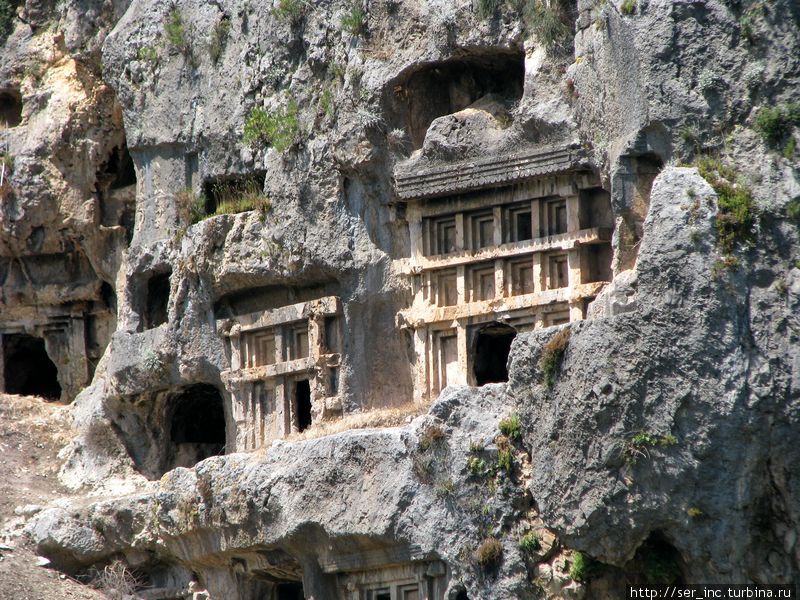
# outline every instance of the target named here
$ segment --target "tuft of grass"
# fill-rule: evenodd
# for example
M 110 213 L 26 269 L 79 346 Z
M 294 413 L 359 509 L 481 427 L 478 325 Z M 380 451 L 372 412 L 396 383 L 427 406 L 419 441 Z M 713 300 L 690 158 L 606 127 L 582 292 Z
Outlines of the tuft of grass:
M 547 49 L 552 49 L 563 46 L 570 36 L 571 32 L 565 17 L 554 7 L 545 5 L 541 0 L 524 0 L 519 8 L 526 31 L 534 34 Z
M 521 428 L 520 419 L 518 415 L 515 414 L 500 421 L 499 428 L 503 435 L 512 440 L 521 439 Z
M 636 0 L 623 0 L 623 1 L 620 7 L 620 12 L 624 15 L 631 15 L 635 12 L 636 8 Z
M 306 2 L 303 0 L 280 0 L 277 7 L 272 10 L 272 14 L 278 19 L 283 21 L 294 22 L 298 21 L 304 14 L 306 9 Z
M 505 471 L 508 475 L 512 475 L 514 468 L 514 459 L 512 449 L 508 438 L 499 435 L 496 442 L 498 448 L 497 469 L 501 471 Z
M 410 419 L 425 412 L 428 408 L 428 404 L 420 404 L 411 402 L 397 407 L 374 409 L 359 413 L 350 414 L 334 420 L 315 422 L 302 432 L 289 434 L 286 439 L 291 441 L 296 440 L 316 439 L 355 429 L 384 428 L 403 426 Z
M 686 510 L 688 516 L 693 519 L 699 518 L 703 516 L 703 512 L 700 508 L 696 507 L 691 507 Z
M 475 552 L 475 559 L 484 572 L 495 572 L 502 562 L 503 552 L 502 542 L 493 537 L 487 537 L 480 545 Z
M 216 64 L 221 56 L 228 39 L 231 25 L 230 20 L 227 16 L 223 16 L 215 25 L 209 37 L 208 48 L 209 55 L 213 63 Z
M 243 181 L 221 181 L 213 184 L 213 192 L 218 201 L 214 215 L 239 213 L 253 210 L 257 210 L 263 215 L 267 213 L 271 207 L 271 200 L 263 192 L 257 182 L 251 179 Z
M 104 567 L 103 572 L 95 572 L 90 583 L 92 587 L 101 591 L 110 598 L 123 598 L 134 597 L 136 591 L 142 588 L 144 583 L 122 560 L 115 560 Z
M 523 555 L 530 556 L 540 551 L 541 549 L 541 541 L 537 533 L 533 532 L 528 532 L 519 539 L 519 549 Z
M 582 552 L 576 552 L 573 556 L 569 572 L 570 577 L 576 581 L 584 582 L 598 575 L 602 568 L 602 563 L 594 559 Z
M 420 451 L 424 452 L 443 443 L 446 438 L 446 433 L 440 425 L 436 424 L 431 424 L 420 435 L 418 446 Z
M 449 478 L 438 482 L 435 488 L 436 496 L 442 499 L 450 497 L 454 494 L 454 482 Z
M 163 26 L 166 39 L 170 46 L 178 50 L 185 55 L 189 54 L 191 49 L 182 12 L 176 7 L 169 12 Z
M 296 142 L 299 132 L 298 107 L 294 99 L 290 99 L 286 106 L 271 114 L 262 108 L 254 108 L 248 117 L 244 127 L 243 142 L 248 145 L 259 143 L 270 144 L 278 153 L 283 153 Z
M 716 159 L 708 158 L 702 158 L 696 165 L 699 173 L 712 187 L 718 195 L 718 211 L 716 217 L 716 225 L 719 246 L 723 253 L 730 254 L 734 249 L 737 243 L 750 240 L 755 222 L 755 208 L 749 187 L 738 181 L 735 170 Z
M 358 0 L 354 0 L 342 17 L 341 22 L 342 30 L 347 32 L 354 36 L 358 36 L 366 33 L 367 14 L 362 5 Z
M 559 331 L 545 344 L 538 364 L 542 374 L 542 382 L 547 389 L 552 388 L 561 365 L 562 360 L 568 346 L 571 333 L 570 328 L 566 328 Z

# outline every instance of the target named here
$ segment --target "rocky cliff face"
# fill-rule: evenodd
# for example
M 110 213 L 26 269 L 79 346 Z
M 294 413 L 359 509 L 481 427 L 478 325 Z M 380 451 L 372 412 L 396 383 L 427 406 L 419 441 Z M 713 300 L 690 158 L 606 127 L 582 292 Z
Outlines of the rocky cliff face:
M 0 60 L 0 101 L 9 126 L 0 132 L 11 174 L 3 193 L 0 269 L 3 339 L 43 338 L 64 399 L 73 399 L 80 436 L 65 452 L 64 481 L 110 492 L 112 477 L 136 493 L 75 509 L 43 511 L 28 527 L 40 551 L 75 573 L 122 557 L 167 598 L 203 586 L 214 598 L 303 597 L 319 599 L 359 597 L 377 584 L 423 582 L 429 598 L 605 597 L 627 582 L 793 582 L 800 578 L 800 509 L 796 443 L 800 404 L 800 221 L 799 135 L 800 13 L 793 2 L 478 3 L 429 1 L 262 3 L 233 0 L 219 3 L 66 3 L 57 11 L 31 0 L 21 8 Z M 393 172 L 419 173 L 525 149 L 580 146 L 609 196 L 614 220 L 612 280 L 586 310 L 587 321 L 517 335 L 510 351 L 508 383 L 448 387 L 425 414 L 400 427 L 347 432 L 239 453 L 246 432 L 226 428 L 227 453 L 186 469 L 170 450 L 170 399 L 200 384 L 224 390 L 226 423 L 236 422 L 230 388 L 223 383 L 233 358 L 219 329 L 225 318 L 333 295 L 342 301 L 343 336 L 337 404 L 318 409 L 325 419 L 408 403 L 414 394 L 414 347 L 395 319 L 415 293 L 401 269 L 412 251 L 403 203 L 396 196 Z M 224 215 L 215 192 L 228 184 L 255 185 L 256 210 Z M 4 340 L 6 388 L 12 344 Z

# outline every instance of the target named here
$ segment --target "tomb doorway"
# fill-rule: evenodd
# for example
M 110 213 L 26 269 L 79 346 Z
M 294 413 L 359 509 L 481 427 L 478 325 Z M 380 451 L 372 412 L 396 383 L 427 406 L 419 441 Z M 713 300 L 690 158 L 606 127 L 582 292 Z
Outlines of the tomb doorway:
M 508 374 L 507 365 L 511 344 L 516 334 L 516 330 L 509 326 L 498 323 L 493 323 L 478 331 L 475 340 L 473 359 L 473 367 L 476 384 L 480 386 L 490 383 L 504 382 L 508 381 Z
M 310 381 L 306 379 L 302 380 L 298 380 L 295 384 L 294 412 L 296 416 L 297 430 L 301 433 L 308 428 L 312 422 L 312 411 L 311 396 Z
M 44 339 L 24 334 L 3 335 L 3 346 L 5 391 L 8 393 L 39 396 L 52 400 L 56 400 L 60 398 L 62 390 L 58 381 L 58 372 L 56 366 L 49 357 L 46 351 Z
M 190 467 L 211 456 L 224 454 L 226 442 L 225 419 L 222 396 L 215 386 L 204 384 L 197 384 L 188 387 L 174 395 L 170 401 L 172 416 L 170 420 L 170 435 L 175 454 L 172 468 L 180 466 Z

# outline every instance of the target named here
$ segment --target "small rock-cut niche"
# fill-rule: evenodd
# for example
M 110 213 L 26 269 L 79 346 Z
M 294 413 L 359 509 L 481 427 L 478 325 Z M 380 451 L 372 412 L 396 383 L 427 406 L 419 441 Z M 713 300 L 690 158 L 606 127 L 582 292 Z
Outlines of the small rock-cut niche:
M 194 384 L 172 395 L 168 400 L 168 410 L 171 414 L 169 425 L 173 454 L 170 469 L 180 466 L 189 467 L 211 456 L 223 454 L 225 450 L 226 440 L 225 420 L 222 396 L 215 387 L 207 384 Z
M 21 123 L 23 106 L 20 94 L 18 90 L 2 90 L 0 93 L 0 130 L 12 127 L 15 127 Z
M 159 326 L 167 321 L 171 271 L 154 275 L 147 281 L 147 293 L 144 318 L 144 325 L 145 329 L 150 329 Z
M 48 355 L 42 338 L 21 334 L 2 335 L 3 343 L 3 360 L 5 388 L 6 393 L 41 396 L 48 399 L 55 400 L 60 399 L 61 393 L 57 368 Z
M 509 326 L 498 323 L 492 323 L 478 331 L 475 338 L 473 363 L 476 385 L 481 386 L 488 383 L 508 382 L 508 374 L 507 365 L 511 344 L 516 335 L 516 330 Z
M 332 281 L 315 285 L 301 286 L 269 286 L 250 288 L 229 293 L 220 297 L 214 304 L 215 319 L 232 318 L 259 311 L 268 310 L 301 302 L 305 302 L 326 296 L 338 295 L 340 286 L 337 282 Z
M 135 187 L 137 180 L 133 161 L 124 142 L 121 146 L 114 147 L 106 161 L 101 165 L 96 174 L 96 190 L 99 201 L 102 225 L 108 227 L 122 226 L 126 230 L 128 244 L 132 238 L 135 216 Z
M 438 117 L 463 110 L 483 97 L 492 95 L 494 100 L 510 106 L 522 97 L 524 82 L 524 52 L 498 49 L 485 51 L 434 63 L 430 63 L 403 73 L 392 82 L 388 96 L 389 120 L 392 127 L 404 128 L 410 138 L 414 149 L 421 148 L 427 130 L 432 121 Z
M 256 172 L 250 174 L 213 178 L 205 180 L 203 184 L 203 195 L 205 200 L 204 209 L 206 215 L 212 215 L 218 212 L 240 212 L 244 210 L 250 210 L 257 207 L 248 208 L 248 202 L 252 203 L 256 198 L 263 197 L 263 185 L 265 172 Z

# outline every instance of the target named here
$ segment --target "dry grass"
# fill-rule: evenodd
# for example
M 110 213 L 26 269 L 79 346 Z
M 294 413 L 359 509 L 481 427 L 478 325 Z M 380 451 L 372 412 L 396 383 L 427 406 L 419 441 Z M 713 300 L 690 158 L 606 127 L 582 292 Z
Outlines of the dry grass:
M 382 428 L 395 427 L 404 425 L 409 419 L 427 412 L 430 404 L 407 403 L 397 407 L 383 408 L 347 415 L 339 419 L 313 424 L 307 429 L 301 433 L 294 433 L 285 438 L 289 441 L 315 439 L 355 429 Z
M 63 445 L 69 442 L 75 434 L 70 425 L 71 417 L 66 414 L 69 410 L 67 406 L 57 401 L 49 401 L 39 397 L 0 393 L 0 423 L 7 424 L 7 428 L 31 435 L 46 433 L 49 438 L 57 444 Z

